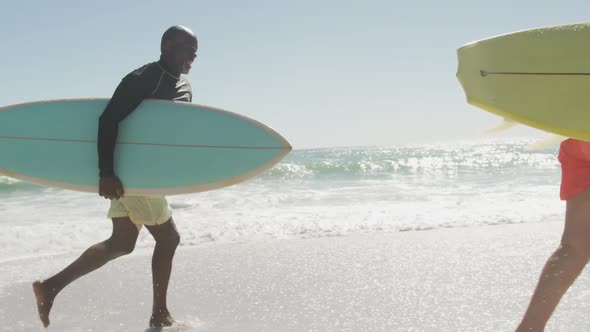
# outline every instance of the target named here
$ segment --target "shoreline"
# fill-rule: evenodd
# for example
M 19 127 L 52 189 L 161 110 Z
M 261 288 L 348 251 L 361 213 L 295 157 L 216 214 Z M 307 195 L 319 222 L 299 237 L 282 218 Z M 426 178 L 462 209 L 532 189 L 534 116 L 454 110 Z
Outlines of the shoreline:
M 180 249 L 176 255 L 168 300 L 171 311 L 176 318 L 189 326 L 186 331 L 507 331 L 514 329 L 526 307 L 545 261 L 558 244 L 563 226 L 562 222 L 533 223 L 441 229 L 413 232 L 359 234 L 343 237 L 297 240 L 262 240 L 258 242 L 217 244 Z M 146 331 L 151 307 L 151 286 L 150 253 L 126 256 L 79 280 L 64 290 L 57 299 L 52 310 L 50 331 Z M 35 331 L 43 329 L 38 320 L 30 286 L 33 280 L 55 272 L 75 258 L 68 255 L 60 258 L 32 260 L 11 266 L 16 282 L 6 286 L 1 293 L 0 320 L 6 323 L 0 331 Z M 590 308 L 590 272 L 587 268 L 566 295 L 548 325 L 548 331 L 590 330 L 590 318 L 586 315 Z

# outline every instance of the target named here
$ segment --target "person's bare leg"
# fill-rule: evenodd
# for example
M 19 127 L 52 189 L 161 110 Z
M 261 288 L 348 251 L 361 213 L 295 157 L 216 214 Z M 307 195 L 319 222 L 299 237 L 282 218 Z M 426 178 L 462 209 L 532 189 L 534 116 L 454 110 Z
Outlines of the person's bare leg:
M 532 297 L 528 308 L 521 322 L 516 331 L 521 332 L 543 331 L 550 317 L 559 303 L 562 297 L 584 268 L 590 259 L 590 187 L 582 193 L 574 196 L 566 201 L 566 214 L 564 231 L 560 245 L 547 261 L 545 265 L 534 293 Z
M 89 248 L 77 259 L 63 270 L 55 275 L 43 281 L 38 280 L 33 283 L 33 289 L 36 299 L 40 319 L 46 328 L 49 324 L 49 314 L 54 300 L 58 293 L 69 284 L 80 277 L 85 275 L 99 268 L 109 261 L 113 259 L 132 252 L 134 248 L 139 232 L 135 224 L 132 223 L 130 218 L 113 218 L 113 230 L 110 238 L 94 245 Z
M 153 305 L 152 314 L 150 318 L 150 327 L 158 327 L 171 326 L 175 321 L 168 310 L 166 300 L 169 281 L 171 273 L 173 258 L 177 247 L 180 241 L 180 237 L 177 231 L 174 221 L 171 217 L 168 221 L 160 225 L 152 226 L 146 226 L 154 238 L 156 243 L 152 259 L 153 289 Z

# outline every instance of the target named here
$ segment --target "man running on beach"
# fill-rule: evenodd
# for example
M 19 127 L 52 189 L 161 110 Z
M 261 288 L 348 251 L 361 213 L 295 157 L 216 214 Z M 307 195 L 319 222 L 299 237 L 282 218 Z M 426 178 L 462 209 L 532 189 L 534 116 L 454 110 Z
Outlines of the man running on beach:
M 164 197 L 149 197 L 125 196 L 123 185 L 115 173 L 114 149 L 118 133 L 118 124 L 128 115 L 145 99 L 157 99 L 192 102 L 192 92 L 189 83 L 179 75 L 188 73 L 195 58 L 198 46 L 197 38 L 191 30 L 181 26 L 173 26 L 163 34 L 161 42 L 161 55 L 159 61 L 147 64 L 124 77 L 118 86 L 99 120 L 98 139 L 99 171 L 99 195 L 111 201 L 111 206 L 107 216 L 112 219 L 112 234 L 109 239 L 91 246 L 76 260 L 59 273 L 45 280 L 32 283 L 40 318 L 46 328 L 49 324 L 49 314 L 55 298 L 60 291 L 73 281 L 99 268 L 109 261 L 133 251 L 141 226 L 145 225 L 156 241 L 152 259 L 153 289 L 153 307 L 150 319 L 150 327 L 159 327 L 170 326 L 175 322 L 167 307 L 166 298 L 174 254 L 180 239 L 167 202 Z
M 545 265 L 527 310 L 516 332 L 531 332 L 544 331 L 545 326 L 563 296 L 579 275 L 590 260 L 590 142 L 568 139 L 561 143 L 558 158 L 561 164 L 562 172 L 560 195 L 561 199 L 566 201 L 565 225 L 560 245 L 554 253 L 550 256 Z

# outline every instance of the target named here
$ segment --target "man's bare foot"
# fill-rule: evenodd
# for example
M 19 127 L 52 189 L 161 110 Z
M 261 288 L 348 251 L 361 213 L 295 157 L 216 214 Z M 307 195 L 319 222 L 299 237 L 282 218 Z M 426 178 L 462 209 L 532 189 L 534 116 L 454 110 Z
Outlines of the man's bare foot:
M 56 294 L 50 294 L 53 292 L 48 292 L 45 286 L 42 281 L 36 281 L 32 284 L 34 293 L 36 299 L 39 316 L 44 326 L 44 327 L 48 327 L 50 323 L 49 318 L 49 314 Z
M 157 311 L 152 313 L 152 315 L 150 319 L 150 327 L 156 327 L 154 328 L 162 327 L 166 327 L 171 326 L 177 323 L 178 323 L 170 314 L 167 310 L 163 310 L 165 311 Z

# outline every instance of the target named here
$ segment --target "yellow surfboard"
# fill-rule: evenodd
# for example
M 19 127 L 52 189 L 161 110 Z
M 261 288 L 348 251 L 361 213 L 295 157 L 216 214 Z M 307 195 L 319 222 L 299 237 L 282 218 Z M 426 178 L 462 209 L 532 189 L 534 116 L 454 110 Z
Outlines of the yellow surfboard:
M 564 136 L 590 141 L 590 23 L 557 26 L 528 30 L 506 34 L 468 44 L 458 49 L 458 68 L 457 77 L 465 92 L 468 103 L 507 119 L 545 131 Z

